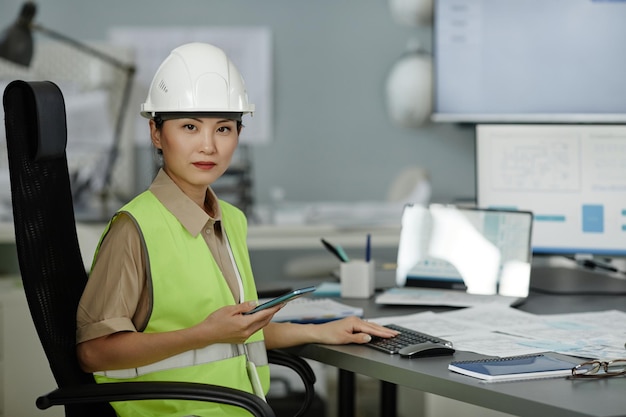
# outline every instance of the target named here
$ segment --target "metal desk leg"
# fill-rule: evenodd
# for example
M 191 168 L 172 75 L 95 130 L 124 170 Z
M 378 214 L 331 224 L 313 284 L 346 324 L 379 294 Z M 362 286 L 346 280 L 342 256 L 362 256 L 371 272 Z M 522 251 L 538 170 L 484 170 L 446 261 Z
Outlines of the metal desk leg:
M 387 417 L 397 417 L 397 385 L 389 382 L 384 381 L 380 381 L 381 396 L 380 409 L 380 413 L 379 415 Z
M 353 417 L 355 414 L 355 373 L 341 369 L 339 369 L 338 384 L 338 416 L 345 417 Z

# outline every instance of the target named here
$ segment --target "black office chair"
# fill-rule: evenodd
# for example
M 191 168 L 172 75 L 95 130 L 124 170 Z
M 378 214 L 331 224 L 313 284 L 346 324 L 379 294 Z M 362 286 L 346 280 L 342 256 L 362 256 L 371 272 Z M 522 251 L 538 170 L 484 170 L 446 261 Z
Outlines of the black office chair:
M 65 108 L 62 92 L 54 83 L 47 81 L 34 82 L 14 81 L 6 87 L 3 97 L 14 222 L 19 265 L 29 309 L 58 388 L 36 400 L 37 408 L 44 409 L 57 405 L 64 405 L 66 417 L 115 417 L 115 412 L 108 402 L 147 399 L 171 399 L 209 401 L 243 407 L 255 416 L 275 416 L 269 405 L 255 395 L 229 388 L 195 383 L 151 382 L 137 382 L 96 384 L 92 375 L 81 370 L 76 356 L 75 339 L 77 306 L 87 280 L 87 276 L 78 243 L 65 149 L 67 140 Z M 303 359 L 283 352 L 269 351 L 270 363 L 291 367 L 305 383 L 306 397 L 296 415 L 302 415 L 313 401 L 315 376 L 309 365 Z

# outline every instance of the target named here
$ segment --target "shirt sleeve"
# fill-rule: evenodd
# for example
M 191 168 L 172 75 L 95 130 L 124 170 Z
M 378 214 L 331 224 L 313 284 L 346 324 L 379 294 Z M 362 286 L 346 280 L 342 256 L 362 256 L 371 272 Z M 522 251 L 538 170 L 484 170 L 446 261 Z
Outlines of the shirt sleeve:
M 137 331 L 137 325 L 145 320 L 146 278 L 140 235 L 134 222 L 129 215 L 122 213 L 115 218 L 102 242 L 77 310 L 77 343 L 93 339 L 122 331 Z

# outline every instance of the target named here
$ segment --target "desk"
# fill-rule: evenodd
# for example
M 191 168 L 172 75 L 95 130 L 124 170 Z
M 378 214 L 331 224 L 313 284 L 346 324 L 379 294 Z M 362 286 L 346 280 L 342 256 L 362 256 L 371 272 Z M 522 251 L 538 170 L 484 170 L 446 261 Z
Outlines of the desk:
M 607 417 L 626 416 L 626 378 L 611 378 L 603 380 L 576 380 L 554 379 L 485 384 L 476 379 L 451 372 L 446 369 L 452 357 L 440 357 L 410 360 L 385 354 L 363 346 L 351 345 L 340 346 L 308 345 L 291 349 L 294 354 L 340 368 L 340 382 L 349 386 L 340 387 L 340 416 L 347 417 L 354 408 L 348 392 L 353 380 L 349 377 L 354 372 L 388 382 L 382 384 L 383 392 L 393 394 L 393 384 L 400 385 L 488 408 L 520 416 L 534 416 L 565 417 L 586 416 Z M 626 310 L 626 296 L 560 296 L 532 293 L 527 302 L 519 309 L 536 314 L 550 314 L 613 309 Z M 377 317 L 412 313 L 434 309 L 428 308 L 387 307 L 378 306 L 371 300 L 343 300 L 348 303 L 364 308 L 366 317 Z M 454 360 L 467 360 L 482 356 L 473 353 L 456 351 Z M 388 403 L 383 406 L 394 407 Z
M 362 346 L 337 346 L 310 345 L 291 349 L 294 353 L 341 369 L 341 379 L 344 388 L 350 388 L 354 372 L 387 381 L 383 386 L 388 398 L 394 395 L 394 384 L 400 385 L 492 409 L 522 416 L 594 416 L 613 417 L 626 415 L 626 377 L 600 381 L 577 381 L 561 380 L 525 381 L 487 385 L 473 378 L 448 372 L 447 367 L 450 357 L 409 360 L 390 356 Z M 626 296 L 552 296 L 533 292 L 527 301 L 520 309 L 537 314 L 564 313 L 578 311 L 598 311 L 615 308 L 626 311 Z M 266 230 L 261 227 L 252 231 L 250 239 L 251 251 L 262 249 L 281 249 L 285 246 L 300 245 L 306 248 L 316 248 L 321 254 L 333 259 L 324 252 L 319 243 L 319 229 L 316 234 L 311 231 L 301 242 L 302 230 L 294 231 L 294 241 L 284 238 L 291 230 Z M 33 381 L 41 379 L 38 363 L 45 363 L 42 352 L 38 353 L 37 360 L 16 349 L 4 349 L 5 360 L 16 357 L 22 362 L 10 360 L 11 365 L 29 372 L 22 372 L 26 379 L 23 385 L 15 384 L 15 378 L 11 377 L 11 392 L 18 391 L 25 397 L 33 398 L 46 390 L 35 387 Z M 427 310 L 437 310 L 432 308 L 398 307 L 383 307 L 375 305 L 372 300 L 350 300 L 349 303 L 364 308 L 367 317 L 374 317 L 407 314 Z M 91 254 L 101 232 L 101 226 L 89 225 L 77 228 L 84 255 Z M 351 231 L 348 238 L 343 230 L 324 229 L 334 241 L 348 247 L 352 245 L 360 249 L 364 239 L 362 231 Z M 375 242 L 391 247 L 398 230 L 391 229 L 375 236 Z M 14 242 L 11 228 L 0 225 L 0 244 Z M 26 311 L 25 300 L 20 296 L 24 313 L 17 314 L 11 307 L 11 324 L 16 325 L 16 315 L 32 324 Z M 457 351 L 454 358 L 462 360 L 473 358 L 479 355 Z M 350 408 L 350 396 L 340 398 L 345 408 Z M 292 286 L 305 286 L 310 282 L 301 280 Z M 31 345 L 36 346 L 36 337 L 32 328 Z M 4 405 L 7 410 L 11 410 L 12 405 L 7 401 Z M 3 340 L 17 341 L 10 331 L 12 337 Z M 11 369 L 6 368 L 7 374 L 15 375 Z M 27 401 L 13 401 L 21 405 Z M 85 255 L 84 260 L 89 264 L 89 258 Z M 16 412 L 8 415 L 14 416 L 21 415 Z M 343 417 L 350 414 L 339 413 Z M 17 398 L 11 394 L 12 401 Z

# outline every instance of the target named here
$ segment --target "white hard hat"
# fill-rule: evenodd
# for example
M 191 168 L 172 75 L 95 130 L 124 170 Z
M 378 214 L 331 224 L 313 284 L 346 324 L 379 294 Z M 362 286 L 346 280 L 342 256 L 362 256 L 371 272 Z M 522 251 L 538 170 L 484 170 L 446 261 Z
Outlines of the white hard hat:
M 433 0 L 389 0 L 389 4 L 392 16 L 397 23 L 406 26 L 425 26 L 431 24 L 433 16 Z
M 237 113 L 242 114 L 254 112 L 254 104 L 249 103 L 244 81 L 236 67 L 221 49 L 207 43 L 189 43 L 174 49 L 157 70 L 150 86 L 146 102 L 141 105 L 141 116 L 152 119 L 157 113 L 176 113 L 180 112 L 205 113 Z
M 386 102 L 389 115 L 392 121 L 403 127 L 413 128 L 422 126 L 430 120 L 432 109 L 432 65 L 431 58 L 425 54 L 417 52 L 410 52 L 399 59 L 392 68 L 388 76 L 386 84 Z

